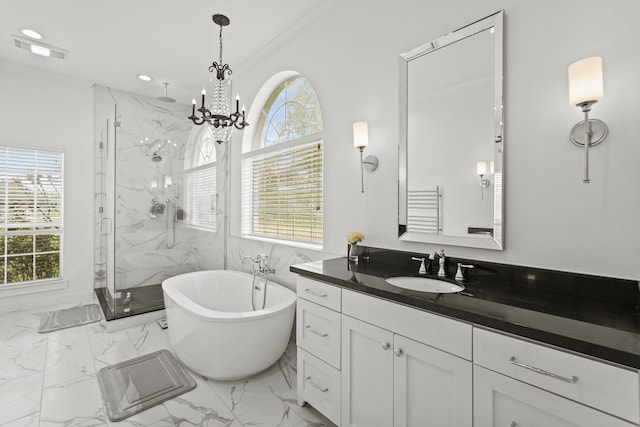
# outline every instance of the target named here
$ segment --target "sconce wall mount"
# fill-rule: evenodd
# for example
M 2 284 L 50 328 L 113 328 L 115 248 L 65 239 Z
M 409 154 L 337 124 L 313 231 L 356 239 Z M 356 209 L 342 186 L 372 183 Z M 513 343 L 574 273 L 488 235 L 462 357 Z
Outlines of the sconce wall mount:
M 602 57 L 591 57 L 575 62 L 569 66 L 569 95 L 571 104 L 580 107 L 584 116 L 584 120 L 574 125 L 570 133 L 570 141 L 575 145 L 584 148 L 584 174 L 583 183 L 589 183 L 589 148 L 597 145 L 604 141 L 609 131 L 607 126 L 603 121 L 589 118 L 591 108 L 603 95 L 603 84 Z
M 363 151 L 368 145 L 368 122 L 357 122 L 353 124 L 353 135 L 354 147 L 360 151 L 361 181 L 361 193 L 364 193 L 364 168 L 369 172 L 373 172 L 377 169 L 379 162 L 378 158 L 373 155 L 369 155 L 363 159 Z

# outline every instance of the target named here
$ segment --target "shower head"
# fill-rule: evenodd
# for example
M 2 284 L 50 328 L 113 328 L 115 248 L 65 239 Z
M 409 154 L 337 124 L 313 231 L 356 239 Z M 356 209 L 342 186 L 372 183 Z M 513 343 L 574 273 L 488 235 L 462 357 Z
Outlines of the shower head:
M 168 82 L 163 82 L 164 88 L 164 96 L 159 97 L 157 98 L 159 101 L 171 103 L 175 102 L 176 100 L 172 98 L 167 96 L 167 94 Z
M 153 153 L 151 160 L 154 162 L 158 162 L 162 161 L 162 156 L 159 155 L 157 151 Z

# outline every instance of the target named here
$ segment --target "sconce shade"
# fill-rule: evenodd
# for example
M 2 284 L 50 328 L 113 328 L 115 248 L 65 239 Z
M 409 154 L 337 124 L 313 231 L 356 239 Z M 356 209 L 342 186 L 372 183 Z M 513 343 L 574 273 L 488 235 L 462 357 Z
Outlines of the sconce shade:
M 368 146 L 368 122 L 355 122 L 353 125 L 353 142 L 355 148 L 364 148 Z
M 568 69 L 569 77 L 569 91 L 570 103 L 573 105 L 580 105 L 586 103 L 595 102 L 602 98 L 603 94 L 603 82 L 602 57 L 590 57 L 576 62 L 570 65 Z
M 482 161 L 478 162 L 477 163 L 477 175 L 482 176 L 486 175 L 487 170 L 487 166 L 486 162 Z

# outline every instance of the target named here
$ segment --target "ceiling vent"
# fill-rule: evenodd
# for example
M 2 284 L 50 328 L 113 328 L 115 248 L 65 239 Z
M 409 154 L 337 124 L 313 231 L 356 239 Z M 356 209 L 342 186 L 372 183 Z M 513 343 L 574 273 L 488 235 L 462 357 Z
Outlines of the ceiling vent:
M 25 50 L 38 55 L 60 59 L 65 59 L 67 55 L 67 50 L 57 47 L 38 42 L 25 38 L 16 35 L 12 35 L 15 47 Z

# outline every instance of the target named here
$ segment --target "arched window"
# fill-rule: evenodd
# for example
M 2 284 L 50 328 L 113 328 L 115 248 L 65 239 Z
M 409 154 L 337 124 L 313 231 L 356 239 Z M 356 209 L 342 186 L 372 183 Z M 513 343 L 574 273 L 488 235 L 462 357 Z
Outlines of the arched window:
M 215 140 L 209 126 L 198 127 L 190 136 L 184 160 L 184 195 L 185 223 L 192 226 L 216 231 L 216 213 L 217 209 L 216 202 L 216 161 Z
M 242 153 L 242 235 L 271 238 L 315 244 L 322 244 L 323 231 L 323 123 L 317 96 L 310 82 L 304 76 L 294 75 L 281 82 L 266 99 L 255 127 L 251 147 Z

